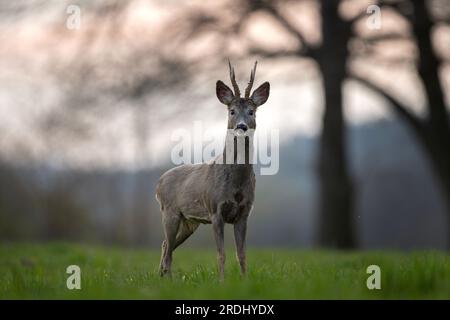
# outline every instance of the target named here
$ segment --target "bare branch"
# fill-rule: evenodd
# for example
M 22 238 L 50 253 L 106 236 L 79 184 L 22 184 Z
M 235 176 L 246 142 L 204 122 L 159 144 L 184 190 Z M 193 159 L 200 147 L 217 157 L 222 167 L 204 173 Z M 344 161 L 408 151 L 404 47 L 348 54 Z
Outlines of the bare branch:
M 259 8 L 269 13 L 290 33 L 297 38 L 302 48 L 299 50 L 300 54 L 307 56 L 313 57 L 314 51 L 308 44 L 306 40 L 302 34 L 284 17 L 281 14 L 275 7 L 270 4 L 266 2 L 260 2 Z
M 363 59 L 367 60 L 370 64 L 382 66 L 397 67 L 402 67 L 415 68 L 416 60 L 412 58 L 402 57 L 385 57 L 379 56 L 372 52 L 366 52 L 364 53 L 355 53 L 349 58 L 352 60 Z
M 348 21 L 352 24 L 363 18 L 368 16 L 368 15 L 366 11 L 367 10 L 364 10 L 362 11 Z
M 406 35 L 397 33 L 387 33 L 385 34 L 375 35 L 367 37 L 358 37 L 359 40 L 365 43 L 372 43 L 381 41 L 402 40 L 412 40 L 414 39 L 410 36 Z
M 374 91 L 380 95 L 388 101 L 398 115 L 407 121 L 407 122 L 417 133 L 421 134 L 424 128 L 421 120 L 408 110 L 408 108 L 396 98 L 390 94 L 382 87 L 372 82 L 357 75 L 352 74 L 350 78 L 357 81 L 373 91 Z
M 278 58 L 291 57 L 295 57 L 302 56 L 302 54 L 297 51 L 267 51 L 260 49 L 250 49 L 248 53 L 251 55 L 258 55 L 265 58 Z

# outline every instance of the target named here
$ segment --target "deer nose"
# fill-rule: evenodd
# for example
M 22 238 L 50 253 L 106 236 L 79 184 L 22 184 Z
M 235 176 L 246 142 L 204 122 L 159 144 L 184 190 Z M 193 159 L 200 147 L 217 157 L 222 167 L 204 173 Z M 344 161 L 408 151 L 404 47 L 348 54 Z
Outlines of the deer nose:
M 247 131 L 248 128 L 246 124 L 242 123 L 239 123 L 236 127 L 236 129 L 240 129 L 244 131 L 244 132 Z

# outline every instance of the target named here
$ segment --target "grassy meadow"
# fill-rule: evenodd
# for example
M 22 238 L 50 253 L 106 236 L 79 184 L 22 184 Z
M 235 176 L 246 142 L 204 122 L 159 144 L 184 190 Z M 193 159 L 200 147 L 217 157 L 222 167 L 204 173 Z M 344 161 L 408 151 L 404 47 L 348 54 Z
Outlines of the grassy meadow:
M 225 280 L 222 284 L 218 281 L 216 269 L 216 255 L 214 250 L 181 248 L 174 253 L 173 278 L 160 278 L 157 271 L 160 254 L 158 250 L 132 249 L 56 243 L 34 245 L 28 244 L 0 244 L 0 299 L 318 299 L 450 299 L 450 256 L 445 252 L 427 251 L 406 253 L 390 252 L 344 252 L 269 248 L 248 250 L 248 276 L 241 279 L 233 251 L 228 251 Z M 70 265 L 78 265 L 81 269 L 81 290 L 69 290 L 66 286 L 66 268 Z M 381 267 L 381 290 L 368 290 L 366 286 L 368 275 L 365 268 L 373 264 Z

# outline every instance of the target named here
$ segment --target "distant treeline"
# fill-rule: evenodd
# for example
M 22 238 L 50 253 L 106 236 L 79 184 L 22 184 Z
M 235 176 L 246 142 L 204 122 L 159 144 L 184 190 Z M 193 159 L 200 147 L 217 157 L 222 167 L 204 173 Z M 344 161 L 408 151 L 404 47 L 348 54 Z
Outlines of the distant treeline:
M 162 236 L 159 208 L 154 196 L 154 188 L 161 173 L 170 166 L 139 171 L 85 171 L 53 169 L 43 166 L 18 167 L 10 163 L 0 162 L 0 240 L 58 240 L 83 241 L 110 244 L 159 246 Z M 399 122 L 383 121 L 350 129 L 349 138 L 351 166 L 358 196 L 354 220 L 358 236 L 358 245 L 362 248 L 420 248 L 425 247 L 444 248 L 446 235 L 445 222 L 445 209 L 427 162 L 405 128 Z M 274 176 L 258 176 L 255 206 L 251 219 L 249 234 L 249 245 L 286 246 L 312 246 L 316 243 L 315 224 L 317 220 L 317 183 L 314 168 L 314 156 L 317 146 L 317 138 L 296 137 L 280 147 L 280 172 Z M 212 236 L 207 228 L 189 242 L 199 245 L 211 243 Z

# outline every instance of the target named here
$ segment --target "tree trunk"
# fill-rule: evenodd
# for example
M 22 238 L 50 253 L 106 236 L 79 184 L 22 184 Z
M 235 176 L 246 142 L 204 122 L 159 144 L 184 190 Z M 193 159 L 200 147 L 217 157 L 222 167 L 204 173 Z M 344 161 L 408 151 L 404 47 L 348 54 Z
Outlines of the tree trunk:
M 444 95 L 439 76 L 439 72 L 440 62 L 433 50 L 431 39 L 431 33 L 433 26 L 433 22 L 430 17 L 425 1 L 413 1 L 414 8 L 412 19 L 414 33 L 416 38 L 419 54 L 418 72 L 423 83 L 428 103 L 428 114 L 427 120 L 422 131 L 418 132 L 422 143 L 429 156 L 433 168 L 441 187 L 447 207 L 448 228 L 447 233 L 447 249 L 450 250 L 450 129 L 448 113 L 446 107 Z
M 318 52 L 318 63 L 322 74 L 325 99 L 325 107 L 323 119 L 323 127 L 320 139 L 318 166 L 320 183 L 319 222 L 318 226 L 319 242 L 321 246 L 345 249 L 355 247 L 355 242 L 353 222 L 353 190 L 347 167 L 345 127 L 343 113 L 342 86 L 346 76 L 347 44 L 350 34 L 350 25 L 339 17 L 338 12 L 339 0 L 323 0 L 321 9 L 323 45 Z
M 446 139 L 433 131 L 429 131 L 422 138 L 422 143 L 428 154 L 431 162 L 432 168 L 439 183 L 445 203 L 447 212 L 447 241 L 446 246 L 447 250 L 450 250 L 450 133 L 448 135 L 449 138 Z

